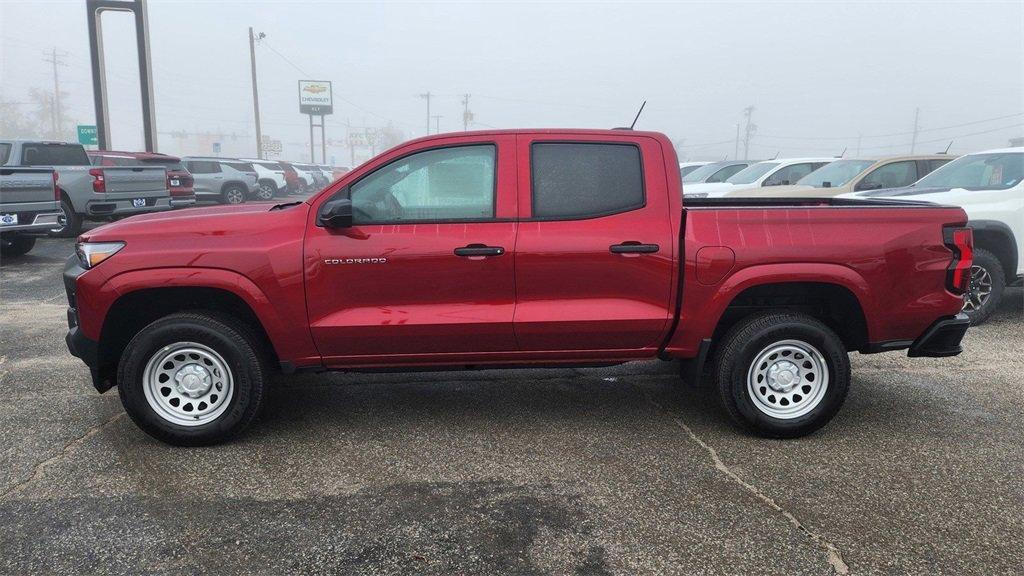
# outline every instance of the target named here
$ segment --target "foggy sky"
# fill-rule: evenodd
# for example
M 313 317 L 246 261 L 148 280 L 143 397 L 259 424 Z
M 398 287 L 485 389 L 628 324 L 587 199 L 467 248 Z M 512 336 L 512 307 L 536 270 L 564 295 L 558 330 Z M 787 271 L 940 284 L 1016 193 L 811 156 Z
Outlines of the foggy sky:
M 665 131 L 691 159 L 733 157 L 735 132 L 744 106 L 756 105 L 751 157 L 816 155 L 855 154 L 859 134 L 863 156 L 909 151 L 909 134 L 913 126 L 915 108 L 920 107 L 919 153 L 941 151 L 952 138 L 954 153 L 1002 146 L 1024 129 L 1024 2 L 818 2 L 606 4 L 592 3 L 525 4 L 488 2 L 429 4 L 306 2 L 183 2 L 149 0 L 158 130 L 236 133 L 233 155 L 255 154 L 247 27 L 267 33 L 266 43 L 257 48 L 264 133 L 285 142 L 286 157 L 301 158 L 308 140 L 308 119 L 297 111 L 297 80 L 306 77 L 334 82 L 335 114 L 327 120 L 328 138 L 344 139 L 346 121 L 359 127 L 392 124 L 410 138 L 426 133 L 425 102 L 416 94 L 434 92 L 431 114 L 441 114 L 441 131 L 462 130 L 462 94 L 469 93 L 478 128 L 549 127 L 605 128 L 629 124 L 641 101 L 649 101 L 637 128 Z M 65 52 L 60 73 L 66 114 L 84 125 L 94 123 L 84 0 L 33 2 L 0 0 L 0 98 L 27 103 L 31 87 L 52 91 L 52 67 L 42 59 L 53 46 Z M 131 20 L 128 15 L 113 15 L 105 23 L 114 149 L 142 148 Z M 161 133 L 160 150 L 177 154 L 181 143 Z M 328 155 L 347 165 L 348 149 L 333 146 Z M 1009 118 L 944 129 L 935 129 L 1016 114 Z

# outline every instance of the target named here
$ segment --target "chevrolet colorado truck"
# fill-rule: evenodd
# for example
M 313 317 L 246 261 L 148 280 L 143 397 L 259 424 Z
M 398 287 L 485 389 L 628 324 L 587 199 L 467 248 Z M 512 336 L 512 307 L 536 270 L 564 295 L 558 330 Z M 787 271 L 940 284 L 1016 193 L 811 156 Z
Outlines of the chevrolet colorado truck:
M 57 173 L 60 195 L 58 224 L 51 230 L 51 234 L 60 237 L 75 237 L 81 231 L 83 220 L 102 220 L 124 216 L 171 209 L 165 169 L 161 166 L 113 167 L 93 167 L 83 145 L 60 142 L 16 140 L 0 140 L 0 166 L 9 167 L 15 166 L 53 168 Z
M 32 168 L 0 167 L 0 256 L 6 257 L 21 256 L 28 253 L 34 247 L 37 236 L 44 235 L 57 223 L 59 195 L 56 191 L 56 174 L 52 169 Z
M 191 445 L 215 443 L 243 431 L 260 410 L 271 373 L 335 370 L 396 370 L 601 365 L 656 358 L 680 361 L 685 381 L 709 372 L 727 412 L 743 428 L 769 437 L 794 437 L 812 432 L 830 420 L 843 403 L 851 380 L 848 354 L 906 350 L 910 356 L 958 355 L 969 321 L 960 312 L 972 262 L 972 238 L 963 209 L 913 201 L 810 199 L 684 199 L 672 141 L 660 133 L 623 130 L 518 130 L 434 135 L 403 144 L 374 158 L 303 202 L 225 206 L 133 217 L 83 234 L 65 269 L 69 351 L 89 365 L 94 386 L 101 392 L 116 386 L 128 415 L 147 433 L 170 444 Z

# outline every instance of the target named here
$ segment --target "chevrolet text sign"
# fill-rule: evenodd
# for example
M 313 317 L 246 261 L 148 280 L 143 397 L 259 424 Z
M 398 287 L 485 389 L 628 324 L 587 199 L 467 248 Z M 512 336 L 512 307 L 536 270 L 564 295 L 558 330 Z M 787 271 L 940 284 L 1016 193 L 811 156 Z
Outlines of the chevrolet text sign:
M 300 113 L 304 114 L 324 116 L 323 115 L 333 114 L 332 91 L 331 81 L 321 81 L 299 80 Z

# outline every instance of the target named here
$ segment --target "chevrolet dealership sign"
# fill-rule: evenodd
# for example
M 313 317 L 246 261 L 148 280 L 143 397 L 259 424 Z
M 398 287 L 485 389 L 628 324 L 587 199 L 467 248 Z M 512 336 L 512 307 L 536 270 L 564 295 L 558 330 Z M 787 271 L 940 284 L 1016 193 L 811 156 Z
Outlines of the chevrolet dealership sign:
M 300 113 L 304 114 L 324 116 L 333 113 L 332 88 L 330 81 L 321 81 L 299 80 Z

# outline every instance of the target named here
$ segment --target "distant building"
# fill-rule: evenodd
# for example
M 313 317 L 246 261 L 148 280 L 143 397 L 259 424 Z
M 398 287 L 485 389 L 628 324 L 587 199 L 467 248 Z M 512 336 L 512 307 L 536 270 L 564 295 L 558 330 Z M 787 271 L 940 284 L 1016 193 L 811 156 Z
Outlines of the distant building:
M 1024 137 L 1017 137 L 1009 139 L 1009 147 L 1024 147 Z

